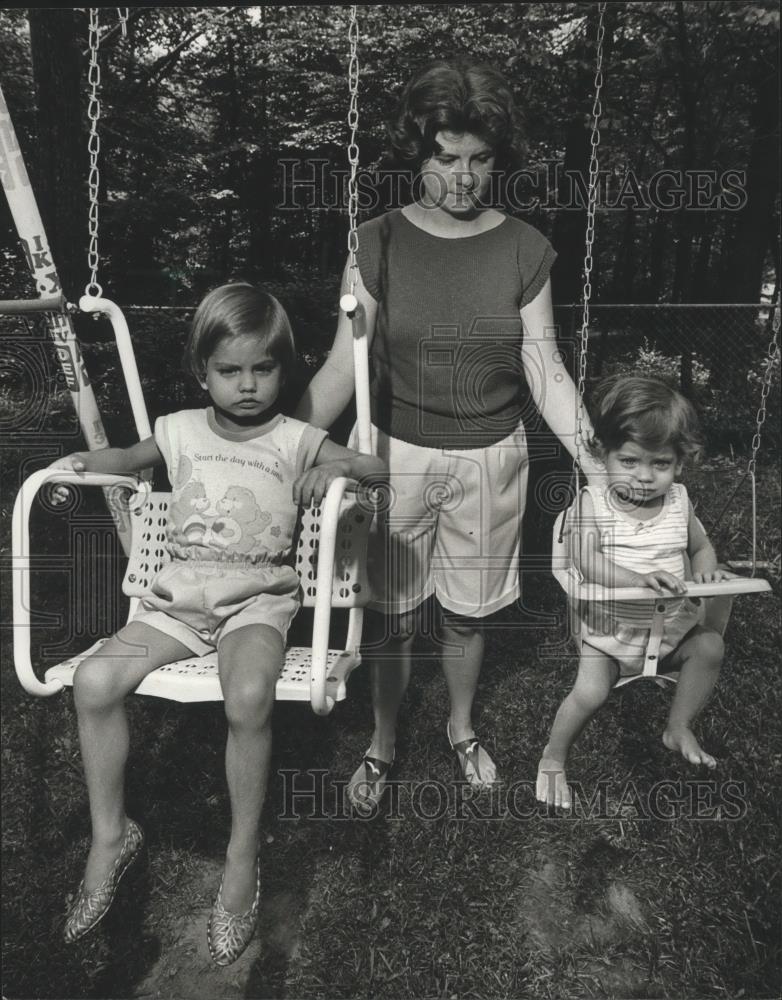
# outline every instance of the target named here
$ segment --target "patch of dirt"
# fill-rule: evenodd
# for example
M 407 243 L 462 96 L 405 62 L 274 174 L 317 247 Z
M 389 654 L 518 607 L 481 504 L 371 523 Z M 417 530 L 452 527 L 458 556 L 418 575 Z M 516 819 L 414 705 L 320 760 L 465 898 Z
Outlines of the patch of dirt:
M 568 877 L 567 864 L 541 857 L 539 867 L 530 871 L 518 896 L 518 919 L 531 947 L 555 957 L 570 956 L 575 995 L 601 995 L 635 997 L 654 995 L 654 986 L 629 956 L 616 954 L 616 946 L 629 945 L 638 936 L 648 933 L 648 924 L 642 904 L 628 886 L 617 880 L 611 880 L 589 910 L 577 901 L 577 895 Z M 601 949 L 607 953 L 603 959 L 598 955 Z
M 259 981 L 263 979 L 266 965 L 275 973 L 297 956 L 300 949 L 299 930 L 306 903 L 291 892 L 284 891 L 269 895 L 262 892 L 258 929 L 250 945 L 234 964 L 226 968 L 215 967 L 208 950 L 206 931 L 211 903 L 178 920 L 166 930 L 166 939 L 159 959 L 135 990 L 134 997 L 150 1000 L 235 1000 L 249 996 L 266 995 Z M 213 892 L 219 882 L 223 867 L 217 863 L 209 863 L 204 871 L 203 882 Z

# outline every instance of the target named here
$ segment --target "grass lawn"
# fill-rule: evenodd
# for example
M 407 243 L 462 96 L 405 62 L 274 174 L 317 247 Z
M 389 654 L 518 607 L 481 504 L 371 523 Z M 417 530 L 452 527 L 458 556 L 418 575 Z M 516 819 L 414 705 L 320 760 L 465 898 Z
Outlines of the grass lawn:
M 205 940 L 206 915 L 217 887 L 229 820 L 222 761 L 226 728 L 221 705 L 185 707 L 148 698 L 129 699 L 134 744 L 128 773 L 128 809 L 145 827 L 149 849 L 124 883 L 112 911 L 94 935 L 67 949 L 60 936 L 66 900 L 81 878 L 88 840 L 88 817 L 71 693 L 40 701 L 21 692 L 12 669 L 10 628 L 2 632 L 3 997 L 14 998 L 226 997 L 541 998 L 601 997 L 768 998 L 780 996 L 780 775 L 782 771 L 782 693 L 779 676 L 778 468 L 765 468 L 761 490 L 761 556 L 771 564 L 775 593 L 738 600 L 726 637 L 728 652 L 719 690 L 697 725 L 702 742 L 720 760 L 716 773 L 693 770 L 665 750 L 660 740 L 670 696 L 652 684 L 638 683 L 617 693 L 577 745 L 569 775 L 580 787 L 573 817 L 551 816 L 535 803 L 532 789 L 538 758 L 558 703 L 572 681 L 576 659 L 565 641 L 564 600 L 547 572 L 525 573 L 525 603 L 491 618 L 475 723 L 504 775 L 500 793 L 474 801 L 459 787 L 445 733 L 447 699 L 434 637 L 423 641 L 402 716 L 393 793 L 373 821 L 352 820 L 340 810 L 339 783 L 351 775 L 369 741 L 371 711 L 366 671 L 355 672 L 348 700 L 323 720 L 304 706 L 277 706 L 272 780 L 264 822 L 263 897 L 260 933 L 238 964 L 220 972 L 209 964 Z M 103 608 L 71 600 L 54 563 L 40 576 L 34 605 L 64 617 L 61 630 L 35 632 L 39 665 L 64 657 L 44 649 L 69 634 L 92 632 L 115 614 L 114 591 L 99 574 L 110 559 L 97 555 L 93 593 L 104 596 Z M 43 511 L 35 517 L 41 546 L 66 554 L 72 537 Z M 9 452 L 7 508 L 19 474 L 44 465 L 43 452 L 23 470 L 22 450 Z M 742 545 L 747 528 L 733 514 L 723 530 Z M 323 782 L 314 813 L 312 797 L 289 798 L 294 779 L 299 792 Z M 705 473 L 706 502 L 717 504 L 723 492 Z M 9 573 L 4 573 L 2 598 L 9 608 Z

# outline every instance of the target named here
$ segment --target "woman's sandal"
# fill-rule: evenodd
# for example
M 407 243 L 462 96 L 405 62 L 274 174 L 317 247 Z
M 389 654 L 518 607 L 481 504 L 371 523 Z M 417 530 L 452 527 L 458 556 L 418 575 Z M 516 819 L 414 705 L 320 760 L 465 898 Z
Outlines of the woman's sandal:
M 99 886 L 92 890 L 85 892 L 83 880 L 79 885 L 75 900 L 67 914 L 64 930 L 64 937 L 67 944 L 73 943 L 91 931 L 104 917 L 113 903 L 121 878 L 139 855 L 144 842 L 144 835 L 140 826 L 130 818 L 122 847 L 109 874 Z
M 236 961 L 250 944 L 256 929 L 259 908 L 261 884 L 260 875 L 260 861 L 256 865 L 256 892 L 251 906 L 245 913 L 237 914 L 226 910 L 222 903 L 223 879 L 221 878 L 219 889 L 211 911 L 207 927 L 207 943 L 212 960 L 217 966 L 225 967 Z
M 462 775 L 465 781 L 472 787 L 478 789 L 487 789 L 497 782 L 496 778 L 490 782 L 485 781 L 481 774 L 479 760 L 479 752 L 482 748 L 485 755 L 491 760 L 486 750 L 481 745 L 477 737 L 471 737 L 454 743 L 451 737 L 450 728 L 450 722 L 448 722 L 446 732 L 451 749 L 456 753 Z
M 367 751 L 349 783 L 346 790 L 347 797 L 352 806 L 360 815 L 369 816 L 377 809 L 381 800 L 386 786 L 388 773 L 393 764 L 393 759 L 389 762 L 369 756 Z M 362 789 L 362 794 L 359 799 L 356 794 L 358 789 Z

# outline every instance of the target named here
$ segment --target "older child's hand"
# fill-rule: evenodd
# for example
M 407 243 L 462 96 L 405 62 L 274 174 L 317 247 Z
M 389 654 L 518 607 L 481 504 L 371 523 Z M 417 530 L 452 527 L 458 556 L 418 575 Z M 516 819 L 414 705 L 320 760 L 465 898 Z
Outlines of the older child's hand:
M 343 467 L 338 463 L 327 463 L 310 469 L 297 478 L 293 485 L 293 500 L 297 505 L 306 507 L 313 503 L 317 504 L 321 503 L 330 486 L 334 480 L 345 474 Z
M 675 594 L 682 594 L 686 593 L 686 584 L 681 580 L 672 574 L 662 570 L 656 570 L 646 574 L 640 574 L 641 586 L 649 587 L 657 593 L 663 594 L 665 588 Z

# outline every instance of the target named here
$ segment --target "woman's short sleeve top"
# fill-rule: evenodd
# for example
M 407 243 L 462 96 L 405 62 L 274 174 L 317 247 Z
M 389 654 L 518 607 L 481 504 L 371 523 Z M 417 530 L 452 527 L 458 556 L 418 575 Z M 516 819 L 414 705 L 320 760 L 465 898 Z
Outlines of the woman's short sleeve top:
M 556 255 L 547 239 L 530 225 L 506 215 L 494 229 L 455 240 L 430 234 L 414 224 L 398 209 L 359 226 L 358 262 L 363 284 L 379 305 L 372 348 L 373 380 L 371 389 L 373 422 L 387 433 L 420 446 L 481 449 L 507 437 L 521 422 L 531 403 L 521 361 L 522 325 L 519 311 L 543 289 Z

